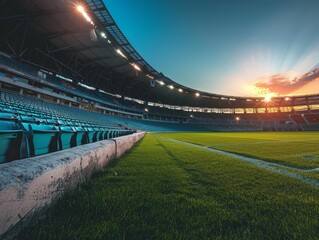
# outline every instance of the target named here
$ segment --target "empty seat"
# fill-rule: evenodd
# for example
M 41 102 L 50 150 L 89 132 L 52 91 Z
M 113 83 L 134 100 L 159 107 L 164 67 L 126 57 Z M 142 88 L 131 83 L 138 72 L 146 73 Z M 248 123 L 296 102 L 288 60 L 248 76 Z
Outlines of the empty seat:
M 50 125 L 58 125 L 58 121 L 56 119 L 48 118 L 50 119 L 46 119 L 46 123 Z
M 16 113 L 16 111 L 10 108 L 7 108 L 3 107 L 2 110 L 2 112 L 9 113 Z
M 81 146 L 79 145 L 87 144 L 89 142 L 88 137 L 88 135 L 86 129 L 85 129 L 81 127 L 74 127 L 74 128 L 76 132 L 76 146 Z
M 115 132 L 115 137 L 114 135 L 115 139 L 117 137 L 119 137 L 119 131 L 117 129 Z
M 60 126 L 61 125 L 67 125 L 67 122 L 60 119 L 57 119 L 56 122 L 56 124 Z
M 86 130 L 87 130 L 88 138 L 88 143 L 92 143 L 97 141 L 97 133 L 93 127 L 87 127 Z
M 106 129 L 100 127 L 96 127 L 95 129 L 96 133 L 96 141 L 99 141 L 104 140 L 104 136 Z
M 110 135 L 111 134 L 110 130 L 105 130 L 104 133 L 103 139 L 104 137 L 104 139 L 108 139 L 111 138 Z
M 114 130 L 111 130 L 110 138 L 116 138 L 117 136 L 117 131 L 113 129 Z
M 103 134 L 104 136 L 104 129 L 100 127 L 96 126 L 98 127 L 93 128 L 95 129 L 95 134 L 96 132 L 95 137 L 95 141 L 100 141 L 104 139 Z
M 47 153 L 53 152 L 58 150 L 58 144 L 59 132 L 55 126 L 49 125 L 41 125 L 22 123 L 22 125 L 26 134 L 28 143 L 28 151 L 29 149 L 28 155 L 31 156 L 35 156 Z
M 11 113 L 1 113 L 0 111 L 0 120 L 9 121 L 17 122 L 18 118 L 17 120 L 17 116 Z
M 0 121 L 0 163 L 6 162 L 18 159 L 20 158 L 20 150 L 22 138 L 23 133 L 18 124 L 13 122 L 7 121 Z
M 76 145 L 76 137 L 77 133 L 75 129 L 73 127 L 67 126 L 60 126 L 59 130 L 60 130 L 59 148 L 59 150 L 62 150 L 77 146 Z
M 20 116 L 19 119 L 21 122 L 28 123 L 35 123 L 38 121 L 34 118 L 29 116 Z

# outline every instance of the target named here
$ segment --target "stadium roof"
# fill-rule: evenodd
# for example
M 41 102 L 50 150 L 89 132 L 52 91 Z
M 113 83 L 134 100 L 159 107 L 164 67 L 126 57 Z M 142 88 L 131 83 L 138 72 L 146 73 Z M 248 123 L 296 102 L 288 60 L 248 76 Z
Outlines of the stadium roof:
M 0 50 L 28 62 L 37 65 L 41 68 L 56 72 L 77 81 L 82 81 L 88 85 L 111 92 L 148 101 L 176 105 L 216 108 L 255 107 L 307 104 L 310 102 L 319 103 L 319 95 L 284 98 L 285 97 L 277 97 L 268 102 L 261 98 L 250 98 L 220 95 L 196 90 L 176 83 L 156 70 L 144 60 L 129 42 L 119 28 L 112 17 L 102 0 L 71 1 L 59 0 L 50 1 L 36 0 L 0 0 L 1 25 L 0 34 L 1 38 Z M 79 9 L 79 5 L 83 7 Z

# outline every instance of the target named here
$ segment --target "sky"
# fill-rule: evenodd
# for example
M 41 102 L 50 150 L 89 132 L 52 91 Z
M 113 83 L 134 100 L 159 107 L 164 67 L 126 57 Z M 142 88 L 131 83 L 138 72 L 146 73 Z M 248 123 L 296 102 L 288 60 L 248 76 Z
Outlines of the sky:
M 319 66 L 319 0 L 206 0 L 103 0 L 117 24 L 132 45 L 151 66 L 174 81 L 191 88 L 214 93 L 238 96 L 262 96 L 266 94 L 282 95 L 295 95 L 319 93 L 319 74 L 313 69 Z

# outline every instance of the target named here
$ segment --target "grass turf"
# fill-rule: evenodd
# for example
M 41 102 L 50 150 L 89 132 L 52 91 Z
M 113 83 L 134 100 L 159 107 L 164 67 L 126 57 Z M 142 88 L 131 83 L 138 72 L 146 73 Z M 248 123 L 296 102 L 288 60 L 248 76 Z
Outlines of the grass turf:
M 270 132 L 272 133 L 196 133 L 192 134 L 186 133 L 172 133 L 164 134 L 164 136 L 213 148 L 238 154 L 278 163 L 289 166 L 297 167 L 303 169 L 319 168 L 319 150 L 318 146 L 319 140 L 319 132 L 292 132 L 276 133 Z
M 122 158 L 113 162 L 109 168 L 97 174 L 89 181 L 81 185 L 74 191 L 68 193 L 47 211 L 46 218 L 23 230 L 20 235 L 19 239 L 315 239 L 319 234 L 319 195 L 318 188 L 311 187 L 291 178 L 256 167 L 232 158 L 165 140 L 168 135 L 150 134 L 137 146 Z

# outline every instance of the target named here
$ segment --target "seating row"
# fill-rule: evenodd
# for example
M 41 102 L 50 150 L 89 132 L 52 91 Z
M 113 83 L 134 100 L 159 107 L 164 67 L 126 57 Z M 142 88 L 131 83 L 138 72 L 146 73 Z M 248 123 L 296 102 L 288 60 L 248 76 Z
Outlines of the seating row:
M 111 129 L 100 127 L 90 127 L 80 126 L 60 125 L 60 126 L 45 124 L 39 124 L 17 121 L 17 118 L 12 117 L 7 119 L 1 118 L 0 121 L 0 163 L 39 155 L 53 152 L 99 141 L 122 136 L 134 133 L 136 131 L 130 130 Z

